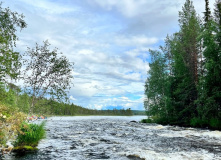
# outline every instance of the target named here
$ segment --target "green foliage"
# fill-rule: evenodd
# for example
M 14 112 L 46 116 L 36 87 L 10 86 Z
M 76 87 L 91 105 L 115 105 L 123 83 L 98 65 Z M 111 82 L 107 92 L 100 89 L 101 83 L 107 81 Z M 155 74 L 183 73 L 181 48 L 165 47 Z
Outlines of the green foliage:
M 181 12 L 179 12 L 179 21 L 181 30 L 170 37 L 168 35 L 165 43 L 166 43 L 165 47 L 160 47 L 162 51 L 149 51 L 153 61 L 149 64 L 150 68 L 148 72 L 148 76 L 147 80 L 145 84 L 145 93 L 147 100 L 145 103 L 145 107 L 148 111 L 148 115 L 155 115 L 159 117 L 158 121 L 166 123 L 172 120 L 174 124 L 175 123 L 185 124 L 189 122 L 191 113 L 195 114 L 196 111 L 194 102 L 197 98 L 197 91 L 196 86 L 198 78 L 197 69 L 197 58 L 199 50 L 197 46 L 198 44 L 197 37 L 199 33 L 200 25 L 199 20 L 197 16 L 191 1 L 187 0 Z
M 27 146 L 36 147 L 41 139 L 45 138 L 45 129 L 44 131 L 45 122 L 42 122 L 42 123 L 38 125 L 39 124 L 32 124 L 24 123 L 21 128 L 21 130 L 23 133 L 18 135 L 18 136 L 14 144 L 15 147 L 20 146 Z
M 219 121 L 221 121 L 221 78 L 220 80 L 221 74 L 221 42 L 220 44 L 221 26 L 220 20 L 221 14 L 221 9 L 219 9 L 220 4 L 221 3 L 217 1 L 215 10 L 215 14 L 214 19 L 210 19 L 206 24 L 202 33 L 201 34 L 200 38 L 202 38 L 204 51 L 203 50 L 204 62 L 204 66 L 203 64 L 204 71 L 201 76 L 200 79 L 198 89 L 199 96 L 197 101 L 196 102 L 197 106 L 198 105 L 197 109 L 200 117 L 205 120 L 205 118 L 210 120 L 209 126 L 213 128 L 220 128 Z M 214 120 L 216 119 L 217 121 Z
M 140 110 L 131 110 L 133 115 L 146 115 L 146 111 Z
M 0 101 L 0 147 L 4 147 L 7 141 L 14 138 L 18 133 L 21 133 L 20 127 L 22 123 L 25 119 L 26 117 L 27 116 L 20 112 L 19 112 L 17 108 L 3 104 Z
M 23 93 L 21 94 L 16 98 L 18 99 L 17 102 L 17 106 L 20 110 L 21 111 L 25 113 L 28 113 L 30 108 L 30 102 L 31 98 L 29 97 L 27 93 Z
M 5 146 L 6 145 L 7 139 L 5 138 L 5 134 L 3 130 L 0 130 L 0 146 Z
M 24 82 L 29 93 L 32 97 L 30 109 L 31 113 L 33 109 L 37 100 L 44 97 L 45 95 L 50 96 L 50 98 L 58 100 L 58 101 L 67 100 L 67 91 L 69 90 L 72 83 L 73 77 L 72 75 L 73 63 L 70 63 L 68 59 L 64 56 L 62 56 L 62 53 L 59 54 L 57 49 L 52 50 L 51 51 L 49 47 L 50 45 L 48 41 L 45 41 L 43 47 L 36 44 L 36 48 L 30 49 L 29 47 L 25 55 L 26 59 L 26 68 L 24 74 Z
M 215 128 L 220 129 L 221 129 L 221 120 L 217 118 L 211 118 L 209 123 L 212 128 L 217 129 Z
M 206 0 L 205 25 L 203 25 L 195 11 L 192 1 L 186 0 L 186 1 L 182 9 L 179 13 L 179 19 L 180 31 L 166 38 L 164 47 L 160 47 L 161 51 L 149 51 L 152 59 L 148 73 L 148 77 L 145 83 L 145 93 L 146 97 L 144 104 L 148 116 L 152 116 L 153 122 L 164 124 L 168 124 L 185 126 L 204 127 L 209 127 L 215 129 L 220 129 L 221 113 L 221 50 L 221 4 L 218 0 L 215 5 L 214 19 L 212 18 L 209 7 L 209 1 Z
M 208 126 L 208 120 L 206 119 L 201 119 L 198 117 L 193 117 L 190 122 L 190 125 L 194 127 L 204 127 Z
M 141 123 L 153 123 L 153 120 L 151 119 L 143 119 L 142 118 Z
M 146 114 L 145 113 L 144 111 L 133 111 L 130 109 L 124 109 L 116 110 L 118 109 L 108 110 L 95 110 L 84 108 L 83 107 L 72 104 L 68 104 L 63 102 L 59 102 L 52 99 L 41 98 L 35 103 L 36 107 L 33 109 L 33 113 L 41 115 L 73 115 L 71 116 L 78 115 L 111 115 L 126 116 Z M 10 89 L 8 89 L 3 84 L 0 90 L 0 102 L 7 105 L 8 107 L 9 105 L 11 109 L 18 108 L 20 112 L 21 111 L 28 114 L 29 113 L 30 105 L 32 99 L 31 98 L 28 94 L 21 92 L 17 90 L 19 88 L 15 87 Z M 17 88 L 16 90 L 14 89 Z
M 2 3 L 0 3 L 0 54 L 0 82 L 6 80 L 4 79 L 8 76 L 13 79 L 16 79 L 19 74 L 19 70 L 18 70 L 21 66 L 20 58 L 21 58 L 19 53 L 13 51 L 13 47 L 17 46 L 16 45 L 16 40 L 17 42 L 18 38 L 16 34 L 17 28 L 22 29 L 26 27 L 26 24 L 24 20 L 23 21 L 24 16 L 12 11 L 8 8 L 2 8 Z
M 154 51 L 150 50 L 150 52 L 152 59 L 152 63 L 149 64 L 150 68 L 150 69 L 148 72 L 149 77 L 147 79 L 145 83 L 145 92 L 146 98 L 145 105 L 144 105 L 146 109 L 150 113 L 147 113 L 153 115 L 158 114 L 162 114 L 167 112 L 167 108 L 165 104 L 166 99 L 165 101 L 164 95 L 166 91 L 167 84 L 167 78 L 168 76 L 165 63 L 166 62 L 164 57 L 162 53 L 158 51 Z

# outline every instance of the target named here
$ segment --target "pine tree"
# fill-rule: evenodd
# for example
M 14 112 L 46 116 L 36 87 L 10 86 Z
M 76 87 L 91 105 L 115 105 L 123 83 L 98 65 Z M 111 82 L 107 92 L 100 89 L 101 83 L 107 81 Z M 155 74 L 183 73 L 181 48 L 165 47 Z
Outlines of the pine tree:
M 199 94 L 197 102 L 198 106 L 198 113 L 200 120 L 200 126 L 207 126 L 215 128 L 219 128 L 221 125 L 221 107 L 220 109 L 221 101 L 221 79 L 220 81 L 221 73 L 221 65 L 220 67 L 221 61 L 220 32 L 220 26 L 221 28 L 220 21 L 220 12 L 221 10 L 220 1 L 217 1 L 215 5 L 214 20 L 211 15 L 208 7 L 208 3 L 206 1 L 206 7 L 204 27 L 203 31 L 200 37 L 202 38 L 203 44 L 203 59 L 204 57 L 203 66 L 204 71 L 202 75 L 201 73 L 200 82 L 198 88 L 198 92 Z

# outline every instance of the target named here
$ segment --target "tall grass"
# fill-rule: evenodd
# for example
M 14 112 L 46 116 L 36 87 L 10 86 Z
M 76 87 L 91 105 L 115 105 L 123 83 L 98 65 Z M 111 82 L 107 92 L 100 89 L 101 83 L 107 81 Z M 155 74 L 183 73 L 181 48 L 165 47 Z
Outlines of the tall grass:
M 22 126 L 21 131 L 24 133 L 20 133 L 17 138 L 14 144 L 15 147 L 20 146 L 27 146 L 36 147 L 41 139 L 45 138 L 45 129 L 44 131 L 45 122 L 40 123 L 42 124 L 32 124 L 24 123 Z

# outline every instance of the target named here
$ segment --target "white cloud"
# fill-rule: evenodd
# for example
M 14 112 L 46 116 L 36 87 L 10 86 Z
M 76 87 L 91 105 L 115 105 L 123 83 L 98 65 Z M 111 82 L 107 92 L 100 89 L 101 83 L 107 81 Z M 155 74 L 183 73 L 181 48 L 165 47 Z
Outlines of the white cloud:
M 94 0 L 92 5 L 96 5 L 94 3 L 104 9 L 108 11 L 116 10 L 120 13 L 126 17 L 130 18 L 139 16 L 143 16 L 148 14 L 149 16 L 156 17 L 157 15 L 150 14 L 153 13 L 157 13 L 161 16 L 169 14 L 169 15 L 176 14 L 178 9 L 181 10 L 181 8 L 185 2 L 186 0 L 173 1 L 167 0 L 162 1 L 152 0 L 120 0 L 122 1 L 116 0 Z M 205 6 L 205 1 L 201 0 L 194 0 L 193 3 L 195 7 L 199 12 L 200 14 L 205 11 L 204 10 Z M 210 7 L 213 8 L 213 4 L 215 3 L 215 0 L 211 0 L 210 3 Z
M 101 105 L 95 104 L 93 108 L 99 110 L 101 110 L 103 107 L 103 105 Z
M 64 3 L 56 3 L 48 1 L 42 0 L 38 0 L 33 3 L 33 1 L 27 0 L 20 0 L 20 1 L 29 5 L 37 9 L 46 11 L 47 12 L 51 14 L 59 14 L 68 13 L 74 11 L 78 10 L 72 6 L 68 6 L 63 4 Z
M 76 99 L 72 96 L 71 95 L 69 99 L 74 101 L 78 100 Z
M 158 42 L 158 38 L 154 37 L 152 37 L 150 38 L 143 35 L 141 36 L 137 36 L 127 37 L 117 36 L 116 39 L 116 43 L 117 45 L 128 46 L 136 46 L 140 47 L 141 46 L 145 46 L 154 44 Z

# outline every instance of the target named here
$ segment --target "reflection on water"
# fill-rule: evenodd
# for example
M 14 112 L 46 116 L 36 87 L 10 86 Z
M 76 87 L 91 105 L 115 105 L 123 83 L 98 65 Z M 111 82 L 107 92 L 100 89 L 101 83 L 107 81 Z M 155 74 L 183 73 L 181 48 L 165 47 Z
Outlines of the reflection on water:
M 217 160 L 221 159 L 221 131 L 213 131 L 169 126 L 165 126 L 153 124 L 146 124 L 131 122 L 132 121 L 138 121 L 147 117 L 143 116 L 119 117 L 115 116 L 86 116 L 84 117 L 55 117 L 49 118 L 46 124 L 47 134 L 47 138 L 41 141 L 38 147 L 39 151 L 36 153 L 31 153 L 21 157 L 15 157 L 15 155 L 8 156 L 4 159 L 52 159 L 81 160 L 101 159 L 124 160 L 138 160 L 142 159 L 151 160 L 173 159 L 175 160 L 179 159 L 200 160 L 198 159 L 207 160 Z

